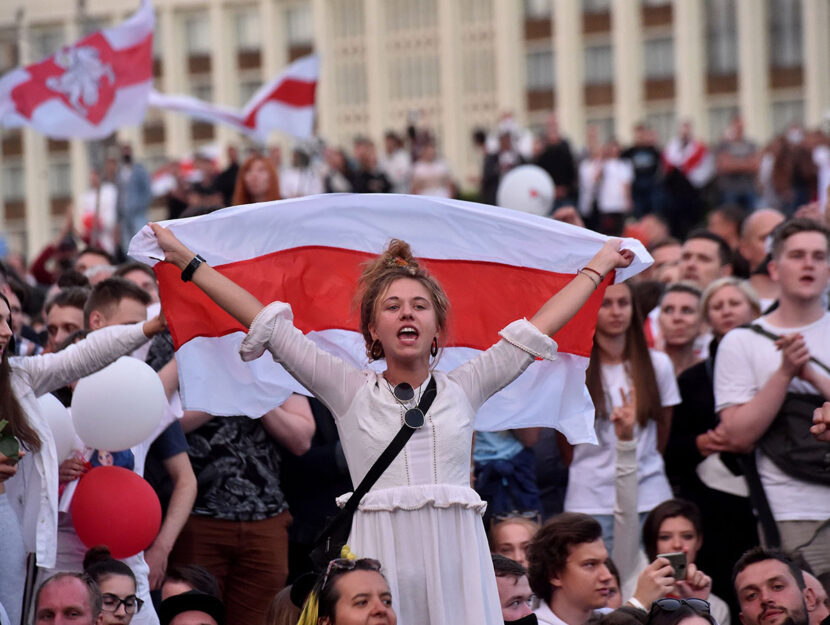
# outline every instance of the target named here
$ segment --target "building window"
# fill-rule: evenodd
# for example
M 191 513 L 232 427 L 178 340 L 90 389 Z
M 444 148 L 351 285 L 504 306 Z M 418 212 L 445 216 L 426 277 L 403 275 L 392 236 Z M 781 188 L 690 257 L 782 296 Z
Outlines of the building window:
M 474 49 L 464 50 L 463 57 L 463 68 L 462 75 L 464 92 L 468 94 L 475 93 L 490 93 L 494 90 L 495 80 L 494 74 L 495 62 L 492 48 L 480 49 Z
M 789 100 L 773 102 L 771 112 L 773 131 L 775 134 L 785 131 L 790 124 L 796 123 L 800 125 L 804 125 L 804 101 L 801 99 Z
M 44 27 L 42 28 L 33 28 L 31 31 L 31 43 L 32 61 L 40 61 L 50 56 L 59 50 L 64 44 L 64 31 L 62 27 Z
M 733 119 L 739 112 L 737 105 L 724 105 L 711 107 L 708 112 L 709 140 L 713 143 L 718 143 L 724 139 L 725 132 Z
M 552 0 L 523 0 L 523 10 L 525 19 L 532 20 L 539 20 L 548 19 L 552 17 L 553 8 L 552 4 Z
M 203 12 L 198 14 L 190 14 L 184 18 L 185 43 L 187 52 L 191 55 L 198 55 L 209 54 L 211 46 L 210 37 L 210 28 L 208 16 Z
M 363 0 L 344 0 L 329 6 L 334 14 L 332 22 L 334 26 L 334 33 L 336 37 L 358 37 L 363 35 L 364 31 L 364 19 Z
M 770 63 L 772 67 L 784 68 L 799 67 L 802 63 L 802 32 L 801 3 L 794 0 L 768 0 L 768 10 Z
M 248 103 L 262 85 L 262 81 L 258 79 L 251 79 L 249 80 L 242 80 L 239 85 L 239 106 L 241 107 Z
M 537 51 L 526 53 L 526 88 L 530 91 L 539 91 L 552 89 L 555 83 L 553 54 L 551 50 Z
M 648 113 L 646 117 L 646 122 L 653 130 L 657 138 L 658 145 L 665 145 L 673 135 L 676 124 L 674 110 L 667 110 Z
M 289 6 L 285 13 L 286 37 L 287 43 L 291 46 L 311 45 L 313 41 L 313 24 L 310 4 Z
M 25 176 L 23 163 L 6 161 L 2 167 L 2 192 L 4 201 L 9 202 L 19 201 L 25 199 Z
M 586 46 L 584 51 L 585 63 L 585 83 L 589 85 L 608 84 L 613 82 L 613 57 L 611 45 L 598 45 L 596 46 Z
M 59 198 L 70 197 L 72 193 L 71 180 L 71 166 L 69 162 L 61 161 L 54 161 L 49 163 L 48 170 L 48 181 L 50 197 L 55 198 Z
M 669 38 L 656 39 L 646 40 L 643 47 L 644 55 L 644 75 L 646 79 L 661 79 L 674 77 L 674 58 L 673 39 Z
M 13 32 L 8 31 L 0 33 L 0 73 L 4 73 L 19 65 L 17 50 L 17 45 L 16 36 Z
M 390 96 L 395 99 L 406 99 L 428 97 L 438 95 L 440 88 L 440 64 L 437 56 L 401 56 L 390 63 Z
M 258 9 L 244 9 L 236 13 L 234 22 L 237 48 L 243 51 L 258 50 L 261 45 L 260 17 Z
M 705 9 L 706 13 L 707 66 L 709 75 L 732 75 L 737 73 L 738 65 L 737 38 L 737 21 L 735 0 L 707 0 Z
M 195 98 L 207 102 L 211 102 L 213 97 L 212 85 L 208 82 L 199 82 L 195 83 L 191 83 L 190 90 L 190 94 Z
M 669 5 L 672 3 L 672 0 L 642 0 L 643 6 L 650 7 L 655 7 Z
M 610 0 L 582 0 L 583 13 L 605 13 L 610 11 Z
M 365 64 L 361 62 L 357 63 L 343 64 L 337 68 L 335 75 L 335 81 L 338 104 L 346 106 L 359 106 L 364 105 L 367 101 L 367 86 Z

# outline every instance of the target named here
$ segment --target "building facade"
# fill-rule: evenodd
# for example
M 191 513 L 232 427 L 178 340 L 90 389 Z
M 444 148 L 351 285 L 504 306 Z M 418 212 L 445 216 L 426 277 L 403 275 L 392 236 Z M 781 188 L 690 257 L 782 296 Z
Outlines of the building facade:
M 556 110 L 563 133 L 580 146 L 588 124 L 598 124 L 604 136 L 629 141 L 634 123 L 647 119 L 665 140 L 680 118 L 693 120 L 698 135 L 717 140 L 734 113 L 744 116 L 747 136 L 764 142 L 794 120 L 814 127 L 830 107 L 830 0 L 153 0 L 157 19 L 154 70 L 157 90 L 172 94 L 185 93 L 220 104 L 239 106 L 289 62 L 314 50 L 321 58 L 321 78 L 318 89 L 318 132 L 327 142 L 349 148 L 353 137 L 361 133 L 380 141 L 386 128 L 402 131 L 411 118 L 432 129 L 461 186 L 469 186 L 480 164 L 470 136 L 475 128 L 492 128 L 500 114 L 511 112 L 525 125 L 540 129 L 549 111 Z M 4 130 L 0 142 L 0 229 L 11 249 L 30 256 L 48 242 L 60 224 L 66 205 L 85 190 L 91 164 L 99 159 L 102 144 L 49 140 L 30 130 Z M 42 58 L 83 35 L 122 20 L 137 8 L 137 0 L 6 0 L 0 4 L 0 73 Z M 245 143 L 234 130 L 151 109 L 142 126 L 120 130 L 118 139 L 132 143 L 136 156 L 151 168 L 210 144 Z M 275 136 L 273 141 L 288 144 L 285 137 Z

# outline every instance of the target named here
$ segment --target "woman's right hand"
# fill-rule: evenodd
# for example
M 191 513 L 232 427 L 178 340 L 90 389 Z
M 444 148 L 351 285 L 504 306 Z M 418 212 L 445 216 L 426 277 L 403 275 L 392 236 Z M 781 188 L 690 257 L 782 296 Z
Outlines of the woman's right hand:
M 158 243 L 165 255 L 164 260 L 178 267 L 179 269 L 184 270 L 196 254 L 188 249 L 170 230 L 155 223 L 149 223 L 150 226 L 156 238 Z
M 634 254 L 631 250 L 621 249 L 622 240 L 618 238 L 609 238 L 586 266 L 597 271 L 604 276 L 610 271 L 615 269 L 628 267 L 634 261 Z
M 670 562 L 665 558 L 657 558 L 644 569 L 638 578 L 636 587 L 633 597 L 637 599 L 643 605 L 648 612 L 653 602 L 666 596 L 675 587 L 675 580 L 673 576 L 673 568 Z
M 15 476 L 17 469 L 17 464 L 20 458 L 24 456 L 26 452 L 20 449 L 18 459 L 13 460 L 1 453 L 0 454 L 0 485 L 7 480 Z

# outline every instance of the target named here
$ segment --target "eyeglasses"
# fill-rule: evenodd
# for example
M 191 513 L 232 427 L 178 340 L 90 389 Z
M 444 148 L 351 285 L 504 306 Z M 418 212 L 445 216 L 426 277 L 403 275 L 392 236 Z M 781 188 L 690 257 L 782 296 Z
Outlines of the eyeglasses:
M 666 598 L 655 601 L 652 605 L 651 611 L 652 613 L 659 609 L 665 612 L 675 612 L 683 606 L 687 606 L 698 613 L 706 614 L 710 614 L 710 603 L 704 600 L 695 598 L 681 599 L 669 598 Z
M 361 570 L 367 570 L 380 572 L 381 568 L 381 563 L 374 559 L 369 558 L 351 559 L 342 558 L 331 560 L 329 563 L 320 589 L 324 589 L 332 571 L 351 571 L 356 569 Z
M 116 595 L 109 593 L 103 594 L 102 609 L 108 612 L 116 612 L 122 604 L 125 610 L 126 614 L 133 614 L 139 612 L 144 603 L 142 599 L 138 598 L 133 594 L 122 599 Z

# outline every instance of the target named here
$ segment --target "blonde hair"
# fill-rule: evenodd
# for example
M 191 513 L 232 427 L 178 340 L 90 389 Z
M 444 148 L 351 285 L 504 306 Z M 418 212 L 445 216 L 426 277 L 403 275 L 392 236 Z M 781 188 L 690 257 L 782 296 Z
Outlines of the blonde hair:
M 757 294 L 749 282 L 732 276 L 726 276 L 718 279 L 710 283 L 703 293 L 701 301 L 702 305 L 701 308 L 704 320 L 709 324 L 708 307 L 711 299 L 717 291 L 727 286 L 732 286 L 739 290 L 747 300 L 754 312 L 756 317 L 760 316 L 761 312 L 761 305 Z
M 373 344 L 370 328 L 375 319 L 378 301 L 392 283 L 401 278 L 408 278 L 416 280 L 424 286 L 430 295 L 436 316 L 439 331 L 443 333 L 446 328 L 449 309 L 449 301 L 442 287 L 413 256 L 409 244 L 401 240 L 392 239 L 385 250 L 375 259 L 366 263 L 359 279 L 358 299 L 360 314 L 360 328 L 365 342 L 367 355 L 371 361 L 383 358 L 383 354 L 375 355 L 372 350 Z
M 496 537 L 499 530 L 504 527 L 511 524 L 519 525 L 528 530 L 531 540 L 541 527 L 539 523 L 529 518 L 518 516 L 511 516 L 502 520 L 496 521 L 491 524 L 490 535 L 490 547 L 493 552 L 497 547 Z

